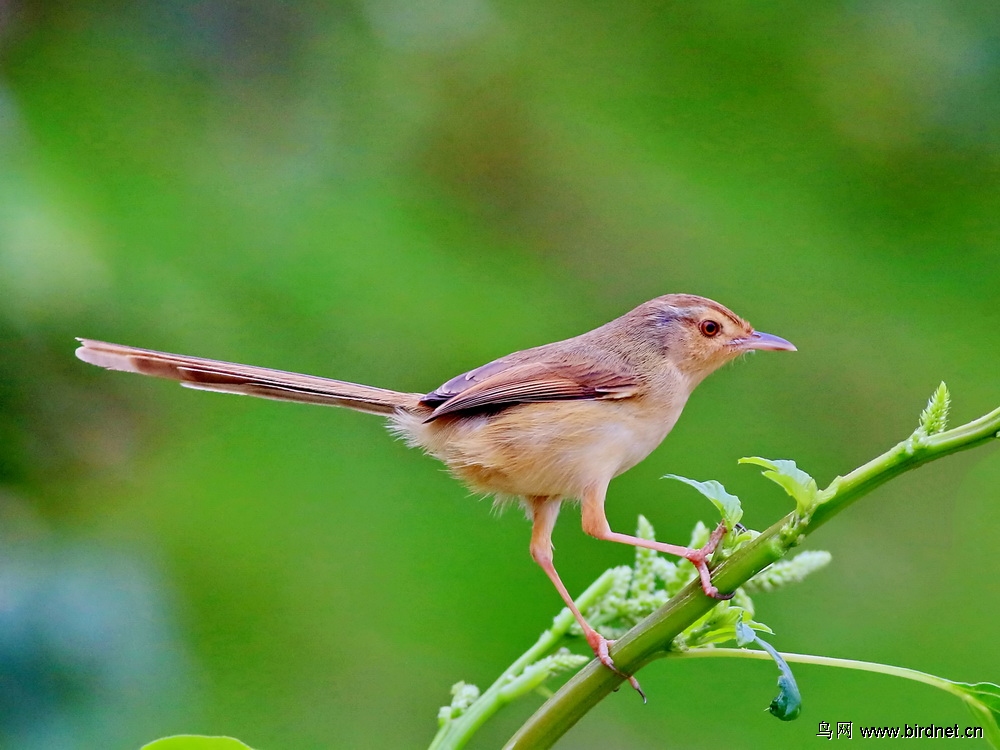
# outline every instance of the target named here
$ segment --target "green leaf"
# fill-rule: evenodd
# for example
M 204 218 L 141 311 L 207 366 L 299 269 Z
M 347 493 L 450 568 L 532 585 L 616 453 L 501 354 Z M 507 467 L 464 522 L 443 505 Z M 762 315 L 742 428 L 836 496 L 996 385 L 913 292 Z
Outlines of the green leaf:
M 735 600 L 719 602 L 715 607 L 682 632 L 679 641 L 690 651 L 712 647 L 725 642 L 736 640 L 739 645 L 745 645 L 740 642 L 743 625 L 753 631 L 772 634 L 773 632 L 767 625 L 753 620 L 751 610 L 733 603 Z
M 740 459 L 738 463 L 758 465 L 765 468 L 763 475 L 783 488 L 796 502 L 798 512 L 800 516 L 808 515 L 819 502 L 819 491 L 815 480 L 808 474 L 797 467 L 793 460 L 772 460 L 759 457 L 745 457 Z
M 967 683 L 948 681 L 960 691 L 963 699 L 976 718 L 983 723 L 985 737 L 994 748 L 1000 748 L 1000 686 L 993 683 L 983 682 L 973 684 Z
M 697 490 L 711 501 L 718 509 L 728 529 L 732 531 L 741 518 L 743 514 L 739 498 L 727 492 L 722 484 L 714 480 L 701 482 L 673 474 L 667 474 L 664 478 L 674 479 L 689 485 Z
M 160 739 L 143 746 L 140 750 L 252 750 L 249 746 L 233 738 L 227 737 L 214 737 L 194 735 L 178 735 Z
M 778 680 L 779 693 L 771 702 L 768 709 L 771 714 L 783 721 L 791 721 L 798 717 L 801 711 L 801 695 L 790 667 L 781 655 L 769 644 L 761 639 L 753 629 L 745 623 L 739 622 L 736 627 L 738 644 L 744 647 L 752 642 L 757 642 L 772 658 L 776 663 L 780 672 Z

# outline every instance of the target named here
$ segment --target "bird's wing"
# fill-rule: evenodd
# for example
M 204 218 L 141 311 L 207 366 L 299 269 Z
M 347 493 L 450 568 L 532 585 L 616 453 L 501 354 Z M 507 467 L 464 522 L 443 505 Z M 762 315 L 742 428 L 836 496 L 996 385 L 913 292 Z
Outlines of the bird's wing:
M 513 362 L 504 358 L 457 376 L 423 398 L 420 402 L 434 408 L 427 421 L 449 414 L 486 409 L 496 406 L 506 406 L 518 403 L 578 399 L 621 399 L 634 395 L 639 382 L 630 368 L 613 367 L 600 363 L 584 363 L 568 361 L 545 361 Z

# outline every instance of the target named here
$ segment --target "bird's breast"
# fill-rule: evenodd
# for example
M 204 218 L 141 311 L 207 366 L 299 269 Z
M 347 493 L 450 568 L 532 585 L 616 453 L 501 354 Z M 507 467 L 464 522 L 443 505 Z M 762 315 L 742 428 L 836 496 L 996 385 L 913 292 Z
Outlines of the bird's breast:
M 394 419 L 393 429 L 446 464 L 451 471 L 477 492 L 513 496 L 541 496 L 580 497 L 585 487 L 596 482 L 605 482 L 637 464 L 659 445 L 676 422 L 684 405 L 652 404 L 639 399 L 587 400 L 519 404 L 493 414 L 447 416 L 427 423 L 403 413 Z

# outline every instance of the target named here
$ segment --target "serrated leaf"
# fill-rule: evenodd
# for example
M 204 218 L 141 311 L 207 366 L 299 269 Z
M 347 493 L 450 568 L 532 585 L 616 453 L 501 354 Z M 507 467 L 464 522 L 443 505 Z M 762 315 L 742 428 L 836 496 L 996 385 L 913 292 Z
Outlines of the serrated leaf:
M 965 694 L 989 708 L 993 713 L 1000 717 L 1000 685 L 987 682 L 974 683 L 974 684 L 961 682 L 949 681 L 958 688 Z
M 669 474 L 663 477 L 673 479 L 689 485 L 697 490 L 711 501 L 718 509 L 726 525 L 727 529 L 732 530 L 741 519 L 743 513 L 740 501 L 738 497 L 727 492 L 722 484 L 714 480 L 701 482 L 677 475 Z
M 768 711 L 777 718 L 783 721 L 791 721 L 798 717 L 801 711 L 801 695 L 794 677 L 789 666 L 782 656 L 769 644 L 761 639 L 753 629 L 745 623 L 741 622 L 736 627 L 738 644 L 744 647 L 752 642 L 758 643 L 772 658 L 776 663 L 780 672 L 778 680 L 779 693 L 770 703 Z
M 962 692 L 963 699 L 972 712 L 983 724 L 985 737 L 994 748 L 1000 748 L 1000 686 L 993 683 L 983 682 L 973 684 L 967 683 L 948 681 Z
M 143 746 L 140 750 L 252 750 L 249 746 L 233 738 L 227 737 L 217 737 L 193 735 L 178 735 L 159 739 Z
M 767 625 L 753 620 L 750 612 L 746 609 L 728 602 L 720 602 L 716 607 L 683 632 L 684 641 L 691 650 L 699 649 L 736 640 L 738 645 L 745 645 L 741 640 L 741 627 L 749 628 L 753 632 L 774 633 Z
M 819 502 L 819 492 L 816 482 L 809 474 L 798 468 L 793 460 L 772 460 L 759 457 L 745 457 L 738 460 L 740 464 L 753 464 L 764 468 L 763 476 L 773 481 L 783 488 L 796 502 L 797 510 L 800 515 L 807 515 Z

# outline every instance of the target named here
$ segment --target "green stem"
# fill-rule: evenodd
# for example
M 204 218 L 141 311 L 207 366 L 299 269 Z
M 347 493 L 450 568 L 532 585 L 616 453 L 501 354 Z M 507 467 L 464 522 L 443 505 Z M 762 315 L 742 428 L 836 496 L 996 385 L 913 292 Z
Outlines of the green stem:
M 943 690 L 966 701 L 968 697 L 950 681 L 918 670 L 872 662 L 804 654 L 778 652 L 787 662 L 835 667 L 883 674 L 923 683 Z M 735 648 L 697 648 L 682 652 L 671 652 L 663 654 L 667 658 L 742 658 L 771 661 L 772 657 L 763 651 Z
M 512 695 L 508 688 L 527 667 L 554 651 L 576 621 L 568 608 L 564 608 L 553 620 L 551 628 L 543 632 L 536 642 L 503 672 L 501 676 L 466 710 L 457 718 L 445 720 L 429 746 L 429 750 L 456 750 L 464 746 L 480 727 L 507 703 L 514 699 L 520 693 Z M 615 581 L 615 570 L 606 571 L 584 591 L 575 602 L 581 610 L 587 609 L 607 593 Z
M 1000 412 L 999 408 L 981 418 L 948 431 L 928 436 L 916 433 L 885 453 L 842 477 L 837 477 L 819 496 L 820 503 L 803 518 L 792 512 L 766 530 L 750 543 L 738 550 L 714 571 L 713 580 L 721 591 L 733 591 L 766 567 L 782 557 L 803 538 L 862 496 L 902 473 L 949 454 L 981 445 L 1000 435 Z M 505 746 L 510 749 L 549 748 L 595 705 L 619 686 L 623 678 L 594 660 L 573 677 L 524 724 Z M 615 663 L 624 673 L 633 674 L 651 661 L 667 652 L 674 638 L 712 608 L 717 602 L 703 595 L 698 582 L 694 582 L 618 640 L 612 652 Z

